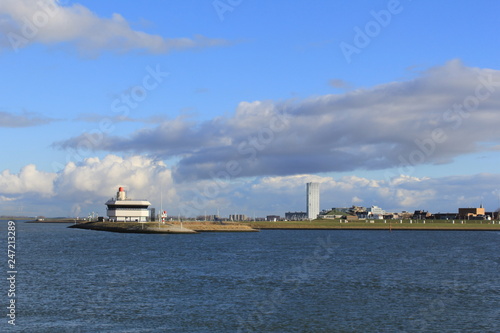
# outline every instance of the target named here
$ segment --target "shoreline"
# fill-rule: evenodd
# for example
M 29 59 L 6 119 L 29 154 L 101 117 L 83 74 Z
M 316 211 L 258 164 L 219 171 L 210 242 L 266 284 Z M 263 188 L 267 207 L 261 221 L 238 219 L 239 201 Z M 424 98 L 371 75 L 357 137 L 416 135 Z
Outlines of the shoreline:
M 82 223 L 86 221 L 84 220 L 79 220 L 68 218 L 47 218 L 49 219 L 39 220 L 31 220 L 24 222 L 27 223 L 36 223 L 40 224 L 47 223 Z
M 228 222 L 186 221 L 182 222 L 182 230 L 180 221 L 170 221 L 164 225 L 157 222 L 94 222 L 65 218 L 60 219 L 47 219 L 43 221 L 27 221 L 24 223 L 50 224 L 52 223 L 71 224 L 70 228 L 75 228 L 130 233 L 176 233 L 221 232 L 255 232 L 261 230 L 381 230 L 390 231 L 394 230 L 441 231 L 500 231 L 500 222 L 496 221 L 460 221 L 453 222 L 438 220 L 427 220 L 426 223 L 406 220 L 401 224 L 399 220 L 386 222 L 379 220 L 372 222 L 360 221 L 340 222 L 340 220 L 287 221 L 268 222 L 264 221 L 254 222 Z
M 385 231 L 500 231 L 500 229 L 492 229 L 484 228 L 486 229 L 470 228 L 419 228 L 378 228 L 360 227 L 330 228 L 313 228 L 315 227 L 307 228 L 289 228 L 285 227 L 269 228 L 264 227 L 257 230 L 323 230 L 321 231 L 330 230 L 338 230 L 342 231 L 343 230 L 348 231 L 352 230 L 356 230 Z
M 474 221 L 471 223 L 457 223 L 445 222 L 437 220 L 432 220 L 424 222 L 411 223 L 407 220 L 402 223 L 398 222 L 391 222 L 385 223 L 382 221 L 372 222 L 374 223 L 357 221 L 345 222 L 340 222 L 340 220 L 315 220 L 311 221 L 289 221 L 267 222 L 248 222 L 251 227 L 262 230 L 378 230 L 389 231 L 396 230 L 439 231 L 500 231 L 500 224 L 496 223 L 479 223 L 482 221 Z

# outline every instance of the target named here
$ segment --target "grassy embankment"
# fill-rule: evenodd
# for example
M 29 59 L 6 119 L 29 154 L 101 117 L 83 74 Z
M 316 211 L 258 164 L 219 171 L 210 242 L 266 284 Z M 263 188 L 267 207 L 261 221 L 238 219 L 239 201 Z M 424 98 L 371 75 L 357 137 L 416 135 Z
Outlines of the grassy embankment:
M 260 229 L 336 229 L 351 230 L 355 229 L 394 230 L 495 230 L 500 231 L 500 225 L 498 221 L 467 221 L 455 220 L 455 222 L 442 220 L 426 220 L 424 224 L 422 220 L 412 220 L 412 223 L 408 220 L 394 220 L 363 220 L 344 222 L 345 220 L 336 219 L 334 220 L 323 220 L 320 219 L 311 221 L 289 221 L 267 222 L 251 222 L 247 223 L 253 228 Z

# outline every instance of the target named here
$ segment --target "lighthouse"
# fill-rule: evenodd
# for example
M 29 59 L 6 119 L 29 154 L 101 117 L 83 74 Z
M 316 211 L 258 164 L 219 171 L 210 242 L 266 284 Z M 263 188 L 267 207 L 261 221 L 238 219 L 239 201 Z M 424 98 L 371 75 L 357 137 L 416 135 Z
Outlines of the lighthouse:
M 116 198 L 112 198 L 105 203 L 107 207 L 107 215 L 110 221 L 117 222 L 147 222 L 149 218 L 150 214 L 148 208 L 151 204 L 148 200 L 142 199 L 131 199 L 127 197 L 124 187 L 119 187 L 118 192 L 117 190 Z

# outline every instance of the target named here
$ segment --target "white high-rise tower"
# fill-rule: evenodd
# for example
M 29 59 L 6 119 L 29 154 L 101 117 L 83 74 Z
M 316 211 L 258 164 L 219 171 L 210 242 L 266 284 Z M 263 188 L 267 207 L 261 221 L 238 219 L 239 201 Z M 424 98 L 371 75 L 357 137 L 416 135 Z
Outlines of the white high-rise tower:
M 315 183 L 311 182 L 306 184 L 307 198 L 307 216 L 309 220 L 316 219 L 318 215 L 320 212 L 320 202 L 319 183 Z

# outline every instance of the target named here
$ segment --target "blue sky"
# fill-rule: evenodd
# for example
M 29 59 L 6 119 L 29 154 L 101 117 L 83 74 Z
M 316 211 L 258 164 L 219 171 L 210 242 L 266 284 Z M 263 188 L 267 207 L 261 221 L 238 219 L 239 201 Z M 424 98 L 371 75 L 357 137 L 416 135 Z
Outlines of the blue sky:
M 305 182 L 321 182 L 321 208 L 351 205 L 379 205 L 388 210 L 456 211 L 459 206 L 476 206 L 483 202 L 488 211 L 497 209 L 500 190 L 498 115 L 500 95 L 498 3 L 494 1 L 461 2 L 397 1 L 149 1 L 143 5 L 130 1 L 54 1 L 5 1 L 0 4 L 0 64 L 2 71 L 0 109 L 2 156 L 0 167 L 0 212 L 5 214 L 84 215 L 93 210 L 105 214 L 103 202 L 123 185 L 131 196 L 147 197 L 158 207 L 161 183 L 164 189 L 164 203 L 172 214 L 196 215 L 220 210 L 222 215 L 232 214 L 263 215 L 305 210 Z

